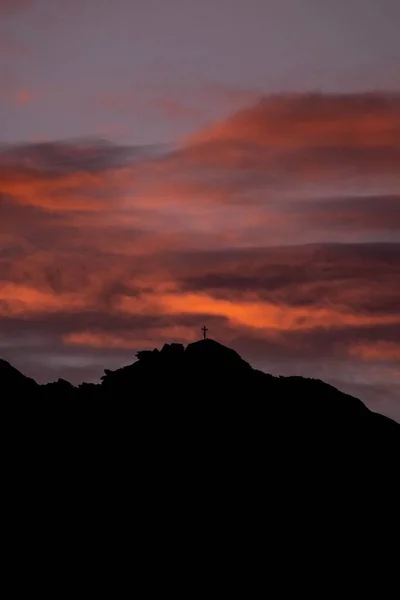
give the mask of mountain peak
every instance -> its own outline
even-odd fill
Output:
[[[100,384],[82,384],[76,387],[61,379],[56,382],[40,386],[33,380],[25,376],[7,362],[0,359],[0,392],[4,390],[11,396],[18,396],[20,392],[34,398],[106,399],[113,402],[127,401],[134,407],[152,407],[161,403],[172,407],[185,406],[185,410],[197,411],[196,406],[212,406],[213,413],[224,412],[227,406],[237,414],[258,411],[269,424],[276,422],[283,426],[298,427],[299,422],[311,436],[314,428],[326,428],[335,432],[349,430],[363,432],[363,423],[381,429],[387,421],[384,417],[376,418],[360,400],[343,393],[322,381],[297,377],[276,377],[254,369],[234,350],[209,337],[189,344],[167,343],[160,349],[137,351],[137,360],[131,364],[115,370],[105,369]],[[393,424],[396,430],[399,425]]]
[[[210,338],[206,338],[192,343],[187,346],[185,352],[186,357],[191,361],[198,361],[209,366],[218,366],[218,368],[230,368],[234,369],[239,368],[251,368],[249,364],[234,350]]]

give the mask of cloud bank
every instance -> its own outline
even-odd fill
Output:
[[[374,93],[352,95],[303,94],[260,98],[256,104],[210,126],[171,148],[125,148],[105,141],[81,140],[3,147],[0,152],[0,304],[1,355],[41,381],[61,376],[77,380],[99,378],[103,368],[132,360],[135,350],[173,340],[187,342],[197,338],[205,322],[214,338],[234,346],[256,365],[274,373],[319,376],[355,394],[375,408],[400,420],[400,158],[400,96]]]

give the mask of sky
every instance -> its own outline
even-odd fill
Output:
[[[92,0],[0,0],[0,356],[42,383],[62,377],[75,383],[98,380],[104,370],[133,362],[136,351],[172,341],[186,343],[199,339],[204,323],[213,338],[236,349],[255,366],[273,374],[318,377],[361,399],[372,409],[400,420],[400,16],[399,0]]]

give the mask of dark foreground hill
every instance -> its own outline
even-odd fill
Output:
[[[0,390],[6,453],[3,487],[11,500],[4,514],[13,515],[15,545],[28,544],[26,552],[40,558],[40,543],[58,549],[51,560],[52,569],[79,563],[86,572],[89,563],[109,569],[113,560],[136,578],[139,572],[146,576],[146,586],[159,579],[164,589],[197,590],[199,585],[211,590],[217,574],[224,584],[219,591],[242,586],[240,596],[256,596],[254,577],[282,590],[293,584],[295,593],[317,588],[318,596],[327,594],[334,582],[344,591],[349,574],[359,581],[370,582],[368,560],[376,567],[386,548],[385,570],[397,572],[390,564],[391,549],[398,547],[400,436],[400,425],[367,409],[362,402],[318,380],[295,377],[275,377],[255,370],[234,351],[210,339],[188,345],[168,344],[160,350],[138,352],[136,363],[114,371],[106,371],[100,385],[85,384],[75,387],[63,380],[42,386],[0,361]],[[114,596],[119,576],[114,576],[111,585]],[[93,578],[104,581],[96,566]]]
[[[186,348],[180,344],[165,344],[163,348],[138,352],[136,362],[112,372],[106,369],[100,384],[83,383],[76,387],[63,379],[40,386],[33,379],[27,378],[5,361],[0,360],[0,384],[3,396],[9,398],[37,401],[52,400],[54,409],[66,401],[79,402],[76,409],[84,411],[88,400],[109,401],[109,409],[117,405],[138,414],[154,413],[170,415],[177,411],[179,418],[206,419],[210,426],[217,415],[228,423],[231,419],[242,419],[246,426],[256,427],[261,422],[266,431],[292,427],[312,436],[322,432],[334,431],[334,435],[378,436],[382,434],[390,439],[399,436],[400,426],[388,418],[372,412],[359,400],[346,394],[319,380],[296,377],[275,377],[254,369],[233,350],[211,339],[207,339],[190,344]]]

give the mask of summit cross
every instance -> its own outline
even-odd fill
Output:
[[[208,330],[206,326],[205,326],[202,328],[203,334],[204,341],[207,337],[207,332]]]

